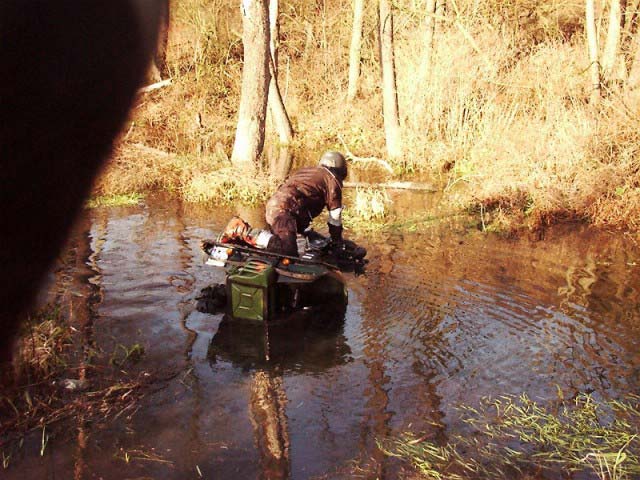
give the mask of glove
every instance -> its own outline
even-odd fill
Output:
[[[239,217],[235,215],[229,222],[225,228],[223,233],[223,237],[228,240],[232,240],[243,239],[249,233],[251,229],[250,225]]]
[[[214,242],[210,240],[203,240],[201,243],[201,247],[204,252],[208,254],[210,254],[214,246]]]
[[[343,247],[343,237],[342,239],[343,228],[340,224],[340,226],[329,223],[328,226],[332,244],[338,247]]]

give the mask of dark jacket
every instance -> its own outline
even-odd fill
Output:
[[[309,225],[313,218],[319,215],[325,207],[330,210],[342,207],[342,183],[334,174],[324,167],[306,167],[295,172],[289,176],[267,203],[266,208],[266,220],[271,226],[276,217],[283,212],[288,212],[295,218],[298,232],[302,233]]]

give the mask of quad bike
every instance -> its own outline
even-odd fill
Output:
[[[205,288],[199,298],[198,308],[203,311],[224,310],[232,318],[272,323],[294,311],[313,309],[330,309],[343,315],[348,301],[347,290],[342,272],[354,272],[358,274],[364,272],[366,250],[348,239],[338,245],[311,229],[298,241],[299,257],[285,255],[252,245],[239,238],[230,239],[221,234],[214,240],[206,240],[201,243],[207,258],[206,264],[225,269],[226,283]]]

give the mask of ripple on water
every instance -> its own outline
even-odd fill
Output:
[[[428,249],[404,248],[414,254],[393,255],[393,268],[369,283],[369,297],[363,303],[363,317],[374,317],[375,321],[363,321],[361,343],[371,345],[391,372],[392,381],[400,385],[404,382],[419,383],[414,365],[421,365],[422,374],[460,401],[474,401],[482,395],[527,392],[549,395],[555,383],[571,391],[598,390],[614,395],[626,392],[637,367],[633,363],[636,340],[628,337],[629,328],[638,329],[638,292],[624,264],[615,258],[615,248],[599,252],[597,244],[587,252],[571,250],[570,244],[581,240],[570,237],[553,246],[524,241],[517,243],[496,239],[491,240],[467,238],[462,241],[429,242]],[[626,325],[618,321],[623,316],[627,317]]]

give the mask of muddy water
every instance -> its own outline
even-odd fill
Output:
[[[66,281],[56,277],[50,289],[75,288],[75,305],[85,317],[88,344],[106,353],[140,344],[146,352],[134,369],[162,378],[140,403],[138,410],[104,422],[72,422],[50,442],[41,458],[39,438],[28,441],[1,478],[105,478],[208,479],[283,478],[403,478],[400,467],[377,451],[376,439],[406,431],[445,437],[465,430],[455,407],[461,403],[476,405],[483,396],[522,393],[542,402],[553,399],[559,387],[568,397],[577,392],[592,392],[599,399],[615,398],[627,392],[640,393],[640,251],[632,238],[575,227],[549,233],[544,241],[523,238],[516,241],[466,232],[455,219],[435,220],[425,233],[351,236],[370,250],[367,274],[349,278],[349,306],[345,317],[324,328],[308,328],[304,324],[265,333],[261,328],[245,328],[222,317],[195,311],[195,299],[202,288],[223,280],[222,272],[204,265],[198,243],[221,228],[232,212],[224,209],[194,210],[168,200],[150,199],[145,206],[99,209],[88,212],[72,242],[76,258],[64,266]],[[394,207],[405,214],[432,207],[429,197],[401,194]],[[436,433],[433,422],[445,426]]]

